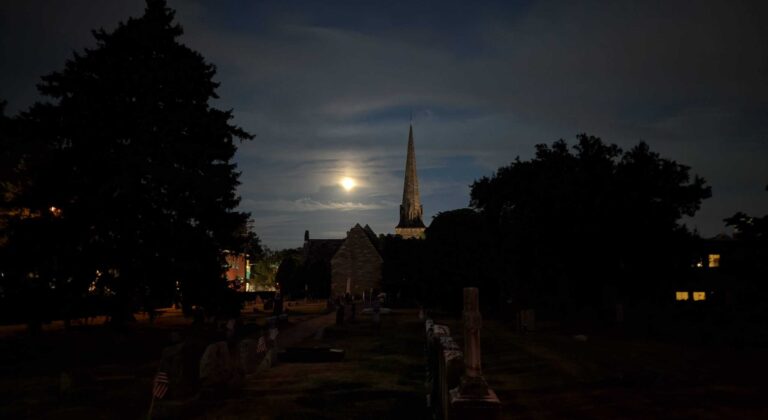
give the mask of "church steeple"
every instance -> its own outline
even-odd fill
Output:
[[[409,134],[405,173],[403,196],[400,208],[400,219],[395,231],[396,234],[406,238],[422,237],[425,229],[422,219],[423,213],[423,208],[420,201],[418,181],[415,157],[415,151],[412,126],[409,126]]]

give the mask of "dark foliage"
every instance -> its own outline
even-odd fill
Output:
[[[723,220],[727,226],[734,228],[734,237],[741,240],[765,242],[768,241],[768,215],[760,217],[756,216],[750,216],[742,212],[737,212],[736,214]],[[766,190],[768,191],[768,186],[766,186]]]
[[[389,296],[393,298],[399,297],[399,304],[415,303],[426,304],[432,301],[431,289],[432,285],[427,275],[427,270],[432,267],[424,261],[425,245],[423,241],[402,239],[402,237],[393,235],[380,236],[383,257],[382,290]]]
[[[498,258],[500,254],[494,251],[493,235],[486,220],[479,212],[469,208],[443,212],[435,216],[426,233],[424,258],[428,265],[434,268],[424,275],[430,284],[429,291],[425,296],[425,301],[432,307],[456,311],[462,307],[462,288],[467,287],[478,287],[483,291],[481,295],[482,305],[486,313],[494,311],[501,306],[501,298],[506,294],[501,292],[508,284],[508,269]]]
[[[14,197],[13,207],[26,210],[32,217],[17,217],[9,229],[9,245],[16,262],[10,278],[40,278],[40,289],[53,291],[64,307],[75,307],[88,294],[114,295],[113,318],[118,321],[138,308],[170,303],[178,286],[185,309],[195,305],[218,310],[224,290],[222,249],[243,249],[247,240],[254,249],[254,238],[241,234],[248,215],[234,211],[239,201],[235,191],[239,175],[232,161],[238,140],[251,139],[251,135],[230,123],[232,113],[211,107],[208,102],[216,97],[215,68],[199,54],[177,41],[183,29],[173,21],[175,13],[159,0],[148,0],[144,15],[121,24],[112,33],[100,29],[93,32],[98,45],[67,61],[63,69],[45,76],[38,87],[52,102],[38,103],[19,117],[25,147],[17,156],[18,167],[29,182]],[[18,290],[19,294],[36,296],[38,291]]]
[[[305,287],[305,280],[302,274],[302,269],[300,261],[300,249],[289,249],[281,251],[282,258],[276,274],[275,281],[281,291],[284,295],[293,297],[298,296],[303,296]]]
[[[688,242],[691,236],[678,220],[684,215],[693,216],[702,200],[710,196],[710,189],[699,176],[690,177],[688,167],[660,157],[643,142],[626,152],[593,136],[579,135],[577,144],[571,148],[563,139],[548,146],[538,144],[535,158],[528,161],[517,160],[497,171],[493,176],[480,179],[472,185],[471,205],[483,215],[490,238],[483,246],[487,253],[482,256],[498,266],[494,272],[509,273],[498,290],[516,307],[536,307],[548,309],[562,319],[579,314],[595,314],[616,302],[639,302],[653,300],[671,277],[689,265]]]

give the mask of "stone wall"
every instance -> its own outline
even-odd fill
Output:
[[[363,228],[358,223],[348,233],[346,239],[334,256],[331,261],[331,297],[342,296],[346,293],[348,280],[352,294],[359,296],[365,291],[372,289],[379,290],[381,287],[383,259],[371,241]]]

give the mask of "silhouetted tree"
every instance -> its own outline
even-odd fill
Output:
[[[724,219],[726,226],[734,227],[734,237],[737,239],[755,241],[764,241],[768,240],[768,215],[760,217],[758,216],[750,216],[742,212],[738,212],[729,218]],[[768,191],[768,186],[766,186],[766,190]]]
[[[275,280],[284,295],[293,296],[297,294],[303,294],[304,288],[304,283],[300,270],[300,249],[289,249],[281,251],[282,258],[275,277]]]
[[[480,213],[472,209],[467,208],[437,213],[426,232],[425,249],[424,257],[430,269],[421,274],[429,285],[429,292],[425,294],[426,301],[431,307],[459,311],[462,307],[462,287],[480,287],[483,291],[481,298],[485,314],[492,312],[500,307],[500,298],[505,295],[501,289],[510,285],[507,266],[499,261],[500,255],[493,242],[491,233],[488,229],[486,220]]]
[[[710,196],[710,189],[699,176],[690,177],[688,167],[661,157],[642,142],[624,154],[616,145],[603,143],[598,137],[578,135],[578,144],[571,149],[563,139],[548,146],[537,144],[535,157],[527,162],[517,159],[509,165],[499,168],[493,176],[480,179],[471,186],[471,205],[482,212],[494,233],[496,247],[513,264],[515,281],[512,299],[528,299],[537,305],[560,311],[563,317],[581,309],[599,310],[610,302],[649,300],[676,271],[690,264],[684,246],[690,235],[678,220],[684,215],[693,216],[702,200]]]
[[[240,249],[245,238],[240,233],[248,215],[234,211],[239,201],[235,191],[239,176],[232,161],[238,140],[251,139],[251,135],[230,123],[232,113],[211,107],[208,102],[216,97],[215,68],[199,54],[177,41],[183,30],[174,20],[174,14],[162,0],[148,0],[144,15],[120,24],[112,33],[100,29],[93,32],[98,45],[67,61],[63,70],[46,75],[37,88],[53,102],[36,104],[21,116],[29,158],[24,161],[26,174],[33,179],[29,187],[19,194],[18,203],[40,217],[19,219],[12,230],[15,252],[26,257],[26,272],[45,279],[46,288],[67,289],[72,296],[80,296],[89,291],[114,296],[113,319],[120,322],[138,306],[150,307],[160,302],[169,302],[179,286],[185,310],[196,304],[214,308],[224,289],[222,249]]]
[[[382,290],[392,297],[400,296],[399,304],[416,303],[429,305],[434,302],[432,291],[433,284],[432,277],[425,276],[425,272],[430,265],[425,260],[425,241],[404,239],[396,235],[382,235],[380,239],[382,246],[383,265],[382,270]]]

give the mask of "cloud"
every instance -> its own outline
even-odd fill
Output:
[[[390,232],[397,221],[410,112],[414,113],[417,160],[427,221],[436,212],[466,205],[471,182],[516,158],[533,156],[533,145],[588,132],[627,148],[643,139],[663,155],[689,165],[713,185],[713,196],[691,222],[706,236],[723,230],[721,219],[740,209],[755,214],[768,213],[768,194],[761,190],[768,181],[768,101],[768,28],[762,23],[768,15],[768,3],[762,2],[548,2],[485,2],[468,4],[377,2],[346,3],[326,2],[290,3],[266,1],[252,4],[170,0],[185,31],[182,40],[217,65],[220,97],[215,106],[234,110],[235,123],[258,136],[241,146],[237,156],[241,177],[242,208],[253,213],[257,230],[272,247],[295,246],[305,228],[328,234],[347,231],[353,221],[368,223],[379,232]],[[91,44],[87,30],[100,26],[112,27],[119,20],[141,13],[142,2],[121,2],[115,10],[80,1],[48,5],[66,18],[37,18],[41,3],[3,5],[1,29],[5,57],[22,57],[12,66],[0,67],[2,86],[29,86],[12,95],[11,106],[23,102],[37,79],[26,77],[60,68],[69,52]],[[340,176],[355,176],[363,186],[350,197],[334,185]],[[36,51],[49,59],[28,58]]]
[[[376,210],[392,208],[397,208],[398,203],[389,202],[371,203],[353,202],[349,201],[345,202],[322,202],[305,197],[293,201],[281,200],[262,201],[248,200],[244,202],[242,207],[250,211],[265,211],[284,212],[288,213],[297,212],[334,211],[361,211]]]

